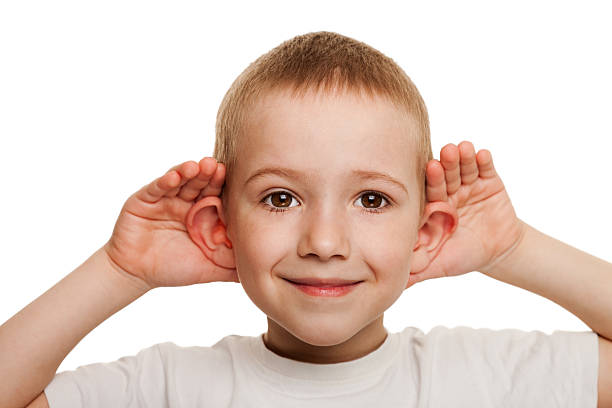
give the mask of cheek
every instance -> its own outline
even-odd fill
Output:
[[[353,256],[359,257],[370,265],[383,280],[407,280],[410,269],[410,264],[417,220],[406,211],[382,215],[375,214],[359,215],[347,222],[344,230],[345,238],[351,242]],[[249,207],[232,214],[234,244],[238,271],[256,271],[269,274],[273,266],[294,251],[299,244],[301,227],[298,218],[282,213],[270,213],[262,209]]]
[[[293,230],[279,221],[269,220],[275,216],[268,216],[260,210],[255,210],[247,212],[235,214],[234,236],[235,240],[234,245],[238,268],[243,267],[259,273],[270,273],[271,267],[280,260],[283,255],[287,253],[288,247],[291,239],[288,235],[288,231]]]
[[[354,239],[365,259],[381,274],[396,274],[400,271],[408,270],[412,254],[412,249],[414,245],[414,230],[416,227],[413,220],[406,217],[386,217],[385,219],[373,220],[366,222],[361,222],[355,226],[355,234]]]
[[[412,231],[416,226],[409,221],[403,222],[394,219],[398,222],[372,223],[366,228],[361,228],[357,241],[360,246],[360,253],[376,280],[375,288],[379,295],[373,297],[376,301],[379,308],[385,310],[393,304],[403,293],[410,275],[411,262],[413,254],[414,239]]]
[[[286,256],[289,244],[287,239],[278,239],[282,232],[279,222],[275,223],[266,220],[265,214],[257,214],[257,211],[238,214],[234,219],[237,225],[234,245],[237,271],[244,291],[254,304],[268,316],[275,316],[276,311],[279,307],[278,303],[284,294],[277,278],[272,271],[277,263]]]

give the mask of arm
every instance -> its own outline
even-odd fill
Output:
[[[49,408],[49,404],[45,394],[43,391],[36,399],[29,404],[26,408]]]
[[[489,266],[481,268],[480,271],[486,275],[545,297],[560,305],[578,317],[589,326],[592,330],[608,340],[612,339],[612,264],[577,249],[553,238],[526,224],[524,233],[514,251]]]
[[[424,216],[430,216],[432,211],[441,210],[436,201],[448,201],[456,210],[459,218],[456,228],[445,231],[437,247],[439,252],[429,249],[436,245],[419,245],[420,257],[428,257],[427,267],[414,273],[409,283],[445,276],[456,276],[476,270],[496,279],[544,296],[572,312],[602,337],[612,340],[612,264],[590,255],[540,232],[519,219],[516,214],[502,182],[494,167],[490,153],[484,149],[475,154],[473,144],[463,141],[458,147],[451,144],[444,146],[440,153],[441,161],[432,160],[427,167],[427,203]],[[426,237],[429,231],[423,230],[420,235]],[[447,225],[453,224],[449,218]]]
[[[108,318],[144,294],[147,290],[135,281],[117,271],[102,248],[54,286],[20,311],[0,327],[0,350],[3,350],[0,371],[0,407],[23,407],[41,393],[46,385],[50,383],[62,361],[83,337]]]
[[[428,163],[426,171],[428,204],[424,215],[445,208],[436,204],[447,201],[457,210],[459,221],[457,225],[445,233],[437,252],[421,250],[421,256],[429,259],[426,267],[410,276],[409,285],[428,279],[479,271],[488,276],[541,295],[560,305],[584,321],[598,336],[599,367],[598,376],[598,407],[612,407],[612,264],[590,255],[542,233],[518,219],[502,182],[493,165],[491,154],[485,149],[476,154],[472,143],[464,141],[457,146],[450,144],[443,147],[440,153],[440,162],[433,160]],[[452,217],[448,216],[448,225],[453,225]]]
[[[218,281],[239,282],[231,249],[217,250],[215,260],[207,258],[204,248],[219,247],[219,223],[223,224],[221,202],[218,196],[224,183],[225,167],[212,158],[205,157],[198,163],[190,161],[174,166],[163,175],[144,186],[126,201],[120,213],[110,240],[82,264],[58,283],[11,318],[0,327],[0,408],[20,408],[32,401],[34,405],[47,402],[43,390],[52,380],[57,369],[65,357],[83,337],[109,317],[153,288],[164,286],[181,286]],[[231,248],[231,242],[225,239],[227,248]],[[218,211],[209,211],[211,206]]]
[[[488,276],[538,294],[547,298],[563,307],[578,317],[599,335],[598,408],[612,407],[612,279],[612,264],[577,249],[553,238],[525,224],[525,231],[515,250],[500,259],[490,267],[484,268],[480,271]]]

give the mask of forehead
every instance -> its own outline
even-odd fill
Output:
[[[415,183],[416,138],[418,130],[415,122],[407,113],[398,109],[384,97],[346,92],[329,94],[320,92],[310,92],[294,98],[286,89],[269,93],[255,103],[240,143],[238,164],[235,169],[243,181],[260,168],[274,166],[289,168],[316,178],[344,177],[355,171],[372,171],[385,173],[407,184]]]

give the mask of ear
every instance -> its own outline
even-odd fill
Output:
[[[187,214],[185,223],[189,234],[192,240],[202,251],[209,260],[218,266],[225,268],[235,268],[235,259],[231,241],[228,239],[225,226],[222,203],[221,199],[216,196],[207,196],[195,203]]]
[[[427,268],[438,255],[443,245],[452,235],[458,225],[458,216],[455,207],[446,201],[435,201],[427,204],[421,221],[421,226],[418,231],[418,238],[413,251],[413,256],[411,266],[411,274],[421,272]]]

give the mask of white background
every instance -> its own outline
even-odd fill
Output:
[[[612,73],[610,13],[605,2],[403,2],[339,1],[197,2],[121,1],[98,2],[70,1],[3,1],[0,6],[0,103],[1,245],[0,322],[7,320],[73,270],[108,240],[122,205],[131,194],[178,163],[213,155],[215,118],[220,101],[236,76],[260,55],[293,36],[319,30],[335,31],[369,44],[394,59],[416,83],[429,109],[435,158],[444,144],[471,140],[477,149],[489,148],[519,217],[543,232],[608,261],[612,260],[610,245],[610,159]],[[81,341],[58,368],[60,372],[90,363],[112,361],[159,342],[172,341],[182,346],[212,345],[228,334],[257,335],[266,331],[266,316],[255,307],[238,284],[221,282],[178,288],[157,288],[105,321]],[[542,330],[590,330],[581,320],[550,300],[474,272],[462,276],[425,281],[409,288],[385,314],[385,325],[392,333],[411,325],[426,331],[437,325]]]

